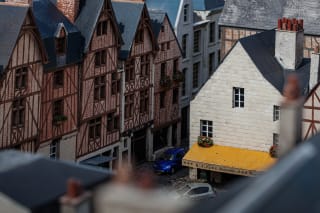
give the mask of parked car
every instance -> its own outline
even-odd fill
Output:
[[[157,173],[168,173],[172,174],[182,167],[182,159],[185,154],[185,152],[184,148],[170,148],[164,152],[158,160],[156,160],[153,166],[154,171]]]
[[[211,185],[207,183],[190,183],[177,190],[176,197],[178,199],[188,199],[195,200],[210,199],[215,197],[216,195],[215,191],[213,190]]]

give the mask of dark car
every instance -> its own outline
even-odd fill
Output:
[[[171,148],[167,150],[166,150],[161,157],[157,160],[155,162],[153,166],[155,172],[160,173],[171,173],[171,174],[175,173],[176,170],[182,167],[182,159],[185,153],[185,152],[184,148]]]

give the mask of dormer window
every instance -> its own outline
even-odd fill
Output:
[[[135,41],[137,42],[135,43],[142,43],[144,39],[144,30],[143,29],[139,29],[136,35]]]
[[[59,35],[56,39],[55,42],[56,51],[57,55],[62,55],[66,54],[66,33],[64,29],[65,28],[61,28]]]
[[[105,21],[100,21],[97,26],[96,35],[99,36],[107,34],[108,24],[107,20],[103,20]]]

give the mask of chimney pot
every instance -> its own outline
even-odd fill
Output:
[[[67,185],[67,196],[70,198],[75,198],[79,196],[79,194],[80,196],[82,192],[82,188],[80,182],[81,181],[78,181],[74,179],[73,180],[72,178],[68,180]]]
[[[282,28],[282,20],[280,19],[278,19],[278,30],[281,30]]]
[[[292,31],[292,24],[290,19],[288,19],[287,22],[288,31]]]
[[[293,24],[293,31],[297,32],[298,30],[298,26],[295,22],[295,24]]]

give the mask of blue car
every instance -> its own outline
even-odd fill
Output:
[[[158,173],[168,173],[172,174],[175,173],[176,170],[182,167],[182,159],[185,153],[185,150],[182,148],[171,148],[167,150],[166,150],[161,157],[157,160],[155,162],[153,166],[155,172]]]

